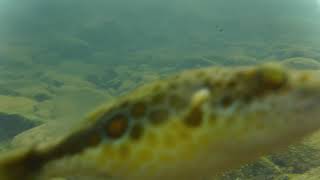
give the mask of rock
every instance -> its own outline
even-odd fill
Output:
[[[21,97],[9,96],[0,95],[0,106],[1,112],[2,112],[10,114],[19,114],[29,119],[34,119],[38,120],[37,116],[35,116],[34,111],[34,106],[38,103],[33,100],[25,97]]]
[[[316,61],[315,59],[300,57],[296,57],[292,58],[289,58],[282,61],[282,64],[286,67],[288,67],[296,69],[304,69],[315,70],[320,69],[320,62]]]
[[[320,170],[311,173],[310,171],[320,166],[320,155],[319,150],[320,146],[314,146],[315,141],[310,141],[315,138],[313,137],[309,140],[291,147],[287,150],[283,152],[273,154],[259,159],[259,160],[242,167],[238,169],[232,170],[220,177],[216,177],[212,179],[219,180],[249,179],[281,180],[290,179],[291,176],[296,177],[305,177],[304,174],[313,174],[309,176],[313,176],[317,173],[319,174],[315,177],[320,177]],[[294,180],[302,180],[302,178]]]
[[[311,170],[304,174],[299,175],[295,175],[290,178],[292,180],[319,180],[320,178],[320,167],[318,167],[311,169]]]
[[[101,104],[107,102],[107,100],[111,100],[111,96],[108,96],[108,94],[89,88],[82,87],[82,88],[65,85],[56,92],[60,95],[49,101],[42,102],[40,107],[36,114],[40,113],[45,115],[45,112],[40,112],[43,110],[50,110],[49,115],[45,121],[45,123],[39,126],[26,131],[16,136],[11,144],[15,147],[19,147],[28,145],[33,144],[40,144],[40,145],[52,142],[69,133],[76,127],[82,124],[83,118],[84,120],[87,114]]]
[[[42,93],[37,93],[39,94],[35,94],[33,97],[37,102],[41,102],[51,99],[51,98],[48,94]]]
[[[29,146],[34,144],[43,145],[52,142],[60,137],[61,137],[57,132],[61,132],[57,126],[50,123],[45,123],[41,125],[28,130],[21,133],[14,137],[14,138],[11,143],[12,147],[16,148]],[[56,128],[56,132],[52,130],[50,129],[53,129]]]

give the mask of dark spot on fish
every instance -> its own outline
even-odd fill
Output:
[[[88,139],[88,145],[90,146],[94,146],[98,145],[101,141],[102,139],[99,133],[97,132],[95,132],[91,134]]]
[[[203,113],[201,107],[202,106],[196,106],[192,108],[187,114],[184,120],[184,123],[189,127],[198,127],[202,124],[203,118]]]
[[[105,127],[106,133],[110,138],[115,139],[119,138],[124,135],[128,127],[128,121],[127,117],[121,114],[118,114],[113,117],[108,121]]]
[[[130,112],[133,118],[138,118],[142,117],[145,113],[146,109],[146,105],[142,102],[138,102],[132,105],[134,106],[131,107],[131,111]]]
[[[262,87],[260,88],[263,88],[267,90],[276,90],[281,88],[287,81],[288,80],[286,75],[284,72],[280,72],[276,70],[271,69],[267,69],[265,70],[261,70],[257,72],[257,82],[259,82]]]
[[[151,102],[153,105],[156,105],[164,103],[165,99],[165,94],[163,93],[158,93],[152,97]]]
[[[170,94],[168,99],[170,107],[176,110],[179,110],[183,108],[184,106],[185,108],[186,103],[187,103],[185,99],[178,94],[174,93],[172,94]]]
[[[167,110],[163,109],[157,109],[152,111],[151,111],[148,117],[150,121],[152,124],[157,125],[162,123],[168,119],[169,114]]]
[[[144,129],[142,125],[140,124],[135,124],[132,128],[130,134],[130,138],[134,140],[137,140],[141,138],[143,134]]]
[[[203,83],[204,87],[205,87],[209,89],[211,91],[213,91],[215,89],[216,85],[215,86],[214,82],[211,82],[213,81],[209,78],[208,78],[204,80],[204,85]]]
[[[235,88],[237,84],[235,80],[234,79],[230,81],[227,83],[227,88],[231,88],[229,89]]]
[[[233,102],[233,98],[229,95],[225,95],[227,96],[223,96],[221,100],[221,103],[224,108],[226,108],[230,106]]]

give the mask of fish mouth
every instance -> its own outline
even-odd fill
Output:
[[[287,103],[281,105],[284,107],[278,107],[284,111],[282,112],[286,117],[288,123],[297,133],[301,132],[303,134],[309,134],[319,129],[320,129],[320,85],[313,85],[313,84],[309,86],[305,86],[298,88],[289,94],[287,98]]]
[[[290,106],[296,106],[296,111],[300,112],[304,112],[304,113],[316,111],[318,110],[318,115],[320,115],[320,78],[319,80],[320,74],[317,72],[312,72],[314,71],[310,72],[297,72],[296,76],[294,78],[293,76],[292,87],[292,92],[289,93],[295,104],[290,104]]]
[[[302,102],[303,104],[302,106],[305,108],[302,110],[307,111],[312,111],[316,110],[320,108],[320,95],[316,95],[318,96],[308,98],[308,99]]]
[[[261,117],[261,121],[268,122],[268,128],[270,128],[270,132],[277,131],[273,129],[278,129],[279,134],[296,135],[303,136],[306,134],[312,133],[316,130],[320,129],[320,83],[311,83],[307,82],[302,83],[295,81],[293,82],[291,81],[288,88],[281,92],[272,94],[269,96],[263,98],[261,104],[267,105],[261,107],[266,109],[264,110],[270,112],[265,114],[265,116]]]
[[[291,108],[291,113],[296,114],[301,113],[298,115],[305,115],[305,118],[319,118],[319,122],[320,120],[320,86],[318,87],[306,87],[298,88],[290,93],[289,94],[287,98],[287,103],[285,108],[284,106],[284,109],[289,108]],[[316,113],[319,116],[315,116]]]

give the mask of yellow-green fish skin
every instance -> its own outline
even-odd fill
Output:
[[[188,180],[208,178],[254,160],[263,155],[288,146],[320,128],[320,82],[319,73],[289,70],[273,65],[260,66],[235,68],[209,68],[187,71],[173,77],[144,86],[90,115],[82,127],[57,143],[47,147],[35,147],[6,156],[0,162],[0,178],[5,180],[30,179],[46,179],[50,177],[66,177],[71,176],[121,180],[150,179],[183,179]]]

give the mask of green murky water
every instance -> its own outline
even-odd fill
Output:
[[[6,148],[54,139],[63,135],[74,124],[79,122],[85,114],[99,105],[133,89],[140,85],[186,69],[220,65],[225,66],[251,65],[269,62],[279,62],[290,68],[320,70],[320,0],[236,0],[138,0],[134,1],[124,0],[111,1],[91,0],[30,0],[26,1],[10,0],[0,0],[0,127],[9,127],[1,130],[0,143]],[[229,173],[219,179],[296,179],[309,177],[308,172],[312,172],[310,176],[317,177],[317,169],[320,164],[318,160],[320,144],[307,142],[279,155],[274,155]],[[12,115],[22,116],[23,122],[6,118]],[[26,130],[37,125],[34,129]],[[16,123],[14,129],[12,124]]]

